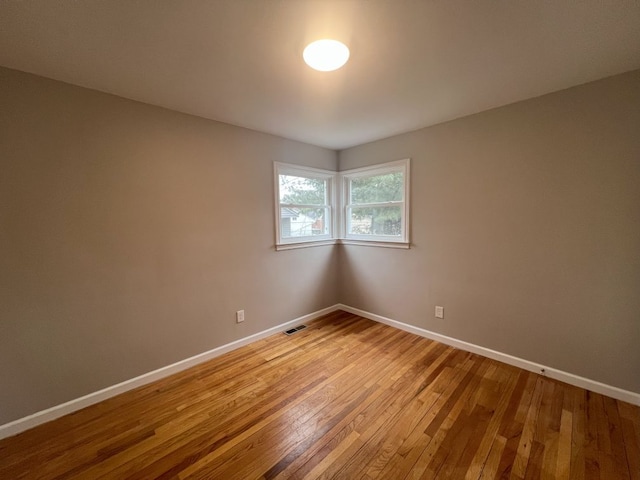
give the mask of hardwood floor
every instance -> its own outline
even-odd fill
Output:
[[[275,335],[153,384],[126,393],[0,442],[0,478],[5,479],[235,479],[447,479],[533,478],[576,479],[640,479],[640,412],[639,408],[343,312],[337,312],[315,322],[293,336]]]

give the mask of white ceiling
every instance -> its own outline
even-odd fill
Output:
[[[176,110],[338,150],[627,71],[640,68],[640,0],[189,0],[2,0],[0,4],[0,65]],[[344,41],[352,51],[347,66],[335,72],[316,72],[305,65],[300,55],[308,42],[327,37]]]

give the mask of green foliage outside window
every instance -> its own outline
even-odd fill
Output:
[[[400,171],[388,174],[357,178],[351,179],[350,188],[352,209],[351,210],[351,234],[388,235],[398,236],[402,234],[402,224],[401,207],[393,206],[358,207],[359,204],[381,203],[398,201],[402,201],[404,184],[403,175]]]

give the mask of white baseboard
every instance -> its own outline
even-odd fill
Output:
[[[22,418],[0,426],[0,439],[12,436],[29,429],[125,392],[164,378],[266,337],[298,324],[311,321],[339,309],[338,305],[334,305],[303,316],[249,336],[221,346],[208,351],[120,383]]]
[[[640,406],[640,394],[622,389],[560,370],[523,359],[463,341],[381,316],[342,304],[337,304],[336,309],[348,312],[427,338],[470,352],[533,372],[576,386],[623,401]]]
[[[640,394],[622,389],[523,359],[433,332],[342,304],[336,304],[227,344],[112,386],[0,426],[0,439],[12,436],[29,429],[125,392],[164,378],[286,329],[291,326],[314,320],[326,314],[341,310],[427,338],[467,351],[555,379],[573,385],[623,401],[640,406]]]

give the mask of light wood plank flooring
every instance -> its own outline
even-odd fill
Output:
[[[640,479],[640,408],[459,350],[343,312],[335,312],[292,336],[275,335],[176,375],[103,402],[0,442],[0,479],[243,479],[455,479],[526,478],[581,479]]]

